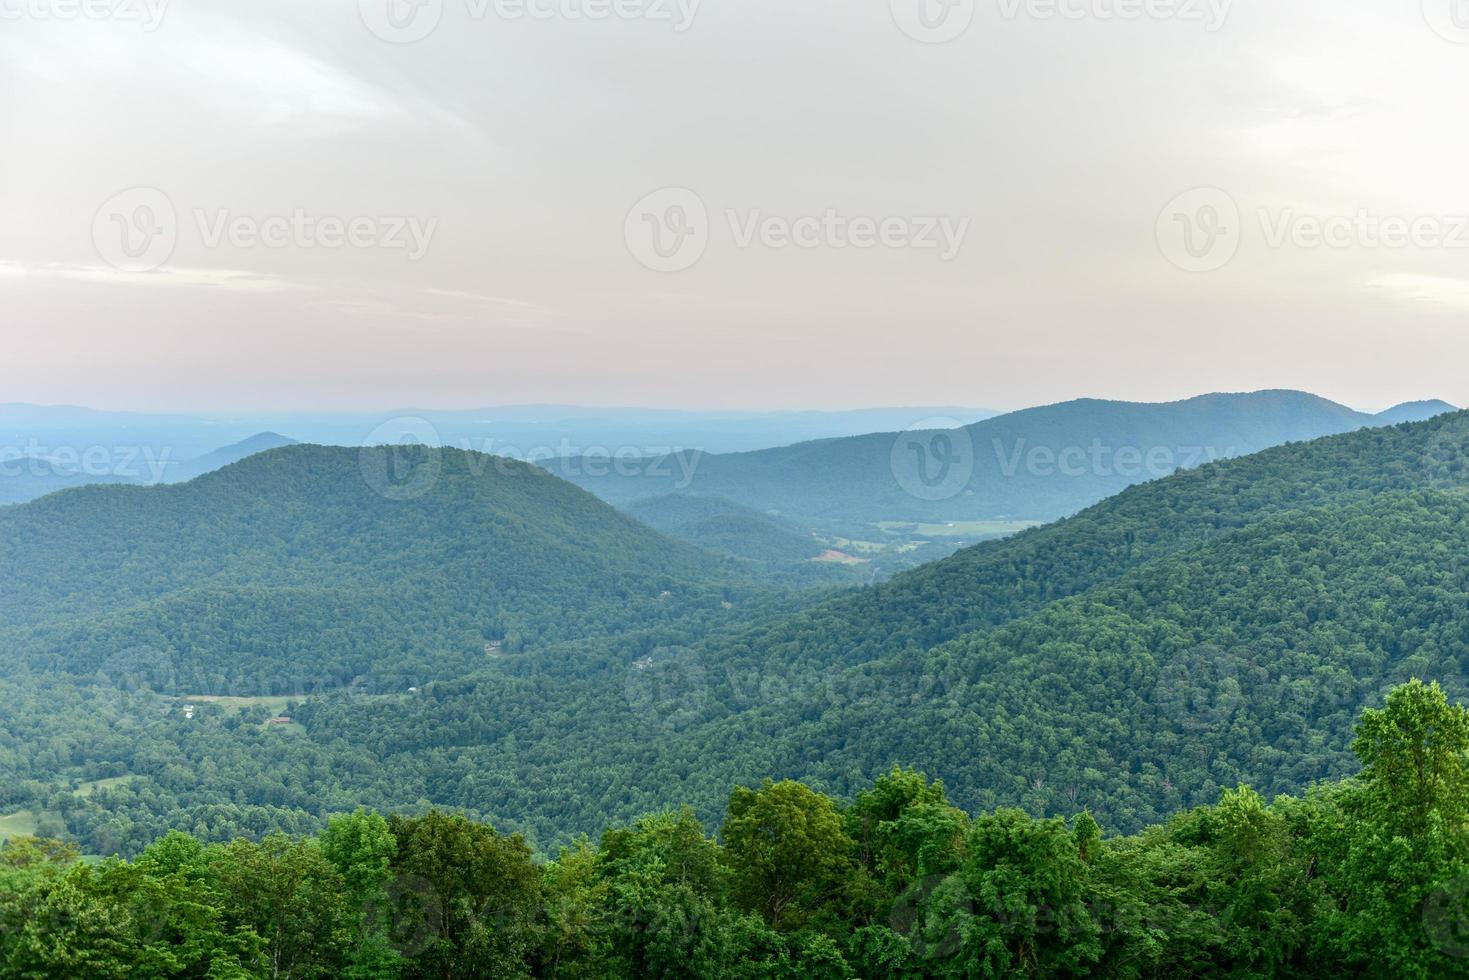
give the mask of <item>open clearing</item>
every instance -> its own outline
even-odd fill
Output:
[[[264,707],[277,715],[283,713],[289,703],[304,701],[305,697],[295,696],[272,696],[250,697],[215,696],[180,696],[175,699],[179,704],[213,704],[221,706],[231,713],[236,713],[250,707]]]
[[[983,521],[936,523],[884,522],[875,525],[886,531],[913,535],[929,538],[956,537],[972,537],[995,538],[1008,536],[1039,525],[1039,521],[1016,521],[987,520]]]
[[[89,797],[98,790],[105,789],[126,784],[137,779],[137,775],[122,775],[81,783],[74,792],[76,796],[83,798]]]
[[[36,815],[27,809],[13,814],[0,816],[0,843],[12,836],[32,836],[36,833],[37,821]]]

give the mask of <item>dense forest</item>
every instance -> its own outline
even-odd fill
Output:
[[[7,977],[423,978],[804,978],[910,980],[927,977],[1345,977],[1445,978],[1469,976],[1469,709],[1449,703],[1439,686],[1410,681],[1360,718],[1352,741],[1360,775],[1269,802],[1247,785],[1224,789],[1217,800],[1127,837],[1109,837],[1087,811],[1045,820],[1011,808],[972,816],[950,802],[942,785],[913,770],[894,769],[842,801],[795,781],[766,781],[730,793],[717,838],[686,808],[659,811],[570,844],[549,860],[538,858],[522,837],[441,809],[386,817],[363,810],[332,817],[318,836],[277,834],[210,844],[176,831],[152,843],[131,861],[78,862],[75,847],[55,840],[16,837],[0,848],[0,973]]]
[[[866,561],[821,560],[830,549],[829,538],[784,519],[718,498],[679,494],[671,494],[634,501],[623,507],[623,511],[641,522],[672,537],[733,560],[752,579],[797,588],[861,584],[878,570]]]

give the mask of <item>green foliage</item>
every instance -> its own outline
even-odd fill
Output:
[[[531,852],[519,836],[503,837],[487,826],[474,823],[461,816],[435,810],[417,818],[394,817],[389,823],[398,846],[393,868],[397,879],[393,897],[394,942],[422,947],[405,975],[409,977],[446,976],[504,978],[525,974],[524,964],[535,943],[534,929],[540,888],[539,877],[531,862]]]
[[[769,779],[758,789],[736,788],[731,796],[723,834],[734,880],[734,893],[743,907],[762,916],[773,929],[798,929],[827,909],[849,873],[853,846],[844,829],[842,819],[831,799],[791,780],[773,784]]]
[[[789,780],[733,790],[720,841],[709,836],[689,809],[662,811],[604,832],[598,845],[584,839],[539,866],[521,839],[444,811],[386,819],[366,811],[332,818],[320,838],[280,836],[210,845],[177,831],[148,846],[137,860],[84,864],[66,846],[23,837],[0,848],[0,975],[8,977],[476,977],[898,980],[987,977],[1241,978],[1371,976],[1468,978],[1469,814],[1455,774],[1437,781],[1405,778],[1399,767],[1434,758],[1448,774],[1469,759],[1462,712],[1433,687],[1414,683],[1392,690],[1383,709],[1364,714],[1356,743],[1367,756],[1360,776],[1272,802],[1245,786],[1132,837],[1108,837],[1085,812],[1068,823],[1006,808],[972,817],[948,805],[942,788],[914,770],[893,770],[844,803]]]

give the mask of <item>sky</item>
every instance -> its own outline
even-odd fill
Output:
[[[157,411],[291,411],[541,403],[759,409],[951,404],[1012,408],[1084,396],[1163,401],[1208,391],[1300,387],[1367,410],[1428,396],[1469,404],[1469,135],[1461,109],[1469,81],[1469,1],[1450,0],[691,0],[0,0],[0,344],[8,369],[1,399]]]

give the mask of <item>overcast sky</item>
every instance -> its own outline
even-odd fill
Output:
[[[1469,127],[1469,8],[1456,21],[1449,0],[989,0],[336,0],[85,0],[0,0],[0,345],[7,367],[1,399],[158,410],[286,410],[552,402],[701,408],[964,404],[1012,408],[1084,395],[1158,400],[1213,390],[1301,387],[1368,409],[1422,396],[1469,402]]]

